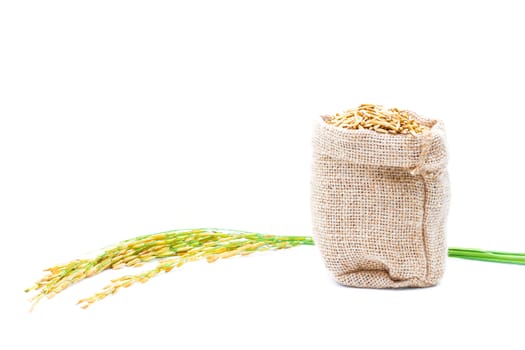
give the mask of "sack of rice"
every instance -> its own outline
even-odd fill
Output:
[[[340,284],[356,287],[379,288],[424,287],[435,285],[442,278],[447,251],[445,229],[449,203],[449,186],[444,126],[441,121],[423,118],[410,111],[395,109],[387,109],[377,105],[364,104],[356,108],[334,116],[322,116],[315,121],[313,139],[313,164],[311,184],[311,198],[314,240],[320,251],[326,266]]]

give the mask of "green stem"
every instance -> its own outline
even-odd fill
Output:
[[[460,248],[449,248],[448,252],[448,256],[454,258],[460,258],[464,259],[491,262],[512,264],[525,265],[525,253],[496,252],[498,251],[488,251],[476,249]]]

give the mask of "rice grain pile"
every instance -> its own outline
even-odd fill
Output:
[[[366,104],[361,104],[358,108],[346,110],[342,113],[337,113],[333,116],[325,116],[324,119],[328,124],[347,129],[369,129],[380,133],[401,134],[411,134],[415,136],[429,130],[429,128],[419,123],[414,117],[414,115],[411,111],[394,108],[387,109],[380,105]]]

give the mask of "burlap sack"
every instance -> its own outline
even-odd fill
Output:
[[[349,130],[326,124],[322,116],[315,121],[313,139],[313,169],[311,183],[311,197],[314,239],[328,269],[339,283],[349,286],[376,288],[424,287],[436,284],[443,275],[447,249],[445,237],[445,229],[449,200],[449,188],[444,128],[442,122],[414,116],[422,124],[431,127],[430,131],[417,136],[382,134],[369,130]]]

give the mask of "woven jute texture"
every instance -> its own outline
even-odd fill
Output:
[[[340,284],[356,287],[379,288],[424,287],[435,285],[443,275],[447,248],[445,236],[446,219],[449,205],[449,185],[444,127],[442,122],[412,115],[422,124],[430,127],[430,131],[415,136],[383,134],[370,130],[349,130],[326,124],[322,116],[315,120],[313,138],[313,165],[311,183],[311,197],[314,241],[319,248],[326,266]]]

